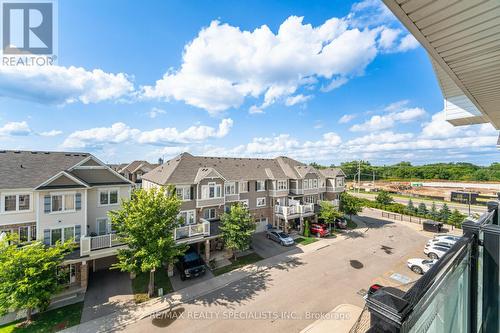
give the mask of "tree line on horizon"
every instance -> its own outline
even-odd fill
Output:
[[[420,180],[435,179],[461,181],[500,181],[500,163],[495,162],[487,166],[481,166],[470,163],[463,162],[449,163],[436,163],[420,165],[413,165],[409,162],[402,162],[392,165],[375,166],[368,161],[361,161],[361,180],[372,180],[375,173],[375,180]],[[347,176],[347,179],[353,179],[358,171],[358,161],[341,162],[340,166],[332,165],[329,167],[340,167]],[[328,167],[314,162],[309,164],[319,169]]]

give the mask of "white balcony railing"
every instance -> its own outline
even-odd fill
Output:
[[[269,189],[269,194],[271,197],[275,197],[286,196],[288,193],[288,189],[280,189],[282,190],[275,189],[271,189],[270,191]]]
[[[286,218],[295,215],[299,215],[303,214],[314,213],[314,203],[309,203],[311,204],[297,205],[286,206],[276,205],[274,208],[275,213],[281,215],[282,215]]]
[[[96,237],[85,236],[80,239],[80,248],[81,256],[88,255],[93,251],[106,248],[110,248],[116,246],[125,244],[119,240],[117,234],[105,234],[107,235],[94,236]]]
[[[201,223],[183,226],[175,229],[174,232],[174,240],[178,240],[186,238],[194,237],[199,236],[210,236],[210,222],[206,221],[204,221]]]
[[[328,188],[327,186],[327,192],[343,192],[345,190],[345,186],[339,186],[333,187],[329,186]]]

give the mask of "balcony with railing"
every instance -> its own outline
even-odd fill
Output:
[[[80,252],[81,256],[85,256],[89,255],[94,251],[100,250],[108,248],[112,248],[125,244],[119,240],[117,234],[112,233],[110,234],[101,235],[92,237],[93,236],[87,236],[81,237],[80,242]]]
[[[207,198],[197,199],[196,202],[196,208],[199,208],[211,206],[215,206],[224,205],[225,203],[225,197],[221,196],[223,197]]]
[[[337,193],[344,192],[345,190],[345,185],[341,186],[328,186],[326,189],[327,192],[332,192]]]
[[[295,218],[306,215],[310,215],[314,214],[314,205],[315,204],[311,203],[310,204],[306,204],[300,205],[301,204],[287,206],[277,205],[274,207],[274,211],[277,215],[286,219],[291,218]]]
[[[174,230],[174,240],[179,242],[183,242],[193,238],[197,238],[210,236],[210,222],[201,218],[201,223],[194,224],[182,226]]]
[[[466,220],[463,224],[463,236],[438,261],[430,270],[426,273],[406,292],[393,288],[382,288],[366,298],[366,310],[369,316],[362,314],[350,332],[354,333],[361,332],[423,332],[464,332],[477,333],[500,332],[500,278],[499,274],[500,254],[500,237],[499,206],[498,202],[488,202],[488,213],[483,214],[479,220]]]

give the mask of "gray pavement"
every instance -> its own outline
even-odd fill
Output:
[[[259,255],[264,258],[269,258],[286,252],[290,252],[290,254],[294,254],[303,252],[301,248],[296,245],[290,246],[283,246],[274,241],[267,239],[265,231],[260,233],[255,233],[252,238],[252,249]]]
[[[371,283],[388,272],[392,272],[394,267],[402,268],[401,263],[421,250],[429,237],[403,224],[370,217],[368,227],[351,231],[334,241],[326,239],[303,247],[303,252],[296,255],[294,259],[265,270],[261,270],[229,283],[222,287],[175,305],[160,318],[147,318],[126,327],[125,332],[170,332],[223,332],[227,331],[248,332],[298,332],[317,320],[315,315],[328,313],[341,304],[350,304],[361,307],[365,304],[358,292],[362,289],[367,289]],[[289,252],[269,259],[278,258],[289,253]],[[307,246],[312,246],[312,251],[308,250]]]
[[[81,321],[85,322],[113,313],[118,310],[122,310],[134,304],[133,299],[133,295],[130,278],[128,273],[121,272],[117,270],[100,270],[95,272],[90,272],[89,284],[85,295],[84,304]]]

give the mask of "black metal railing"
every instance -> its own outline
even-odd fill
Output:
[[[499,319],[499,271],[500,241],[499,208],[498,202],[488,202],[488,212],[482,215],[478,221],[467,220],[463,225],[463,235],[439,261],[406,292],[392,288],[381,288],[367,298],[366,303],[370,316],[370,327],[367,332],[410,332],[464,332],[479,333],[500,332]]]

